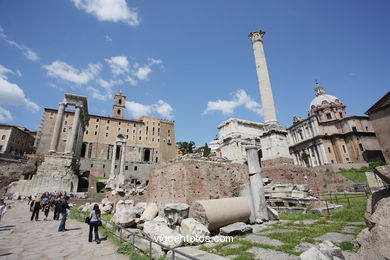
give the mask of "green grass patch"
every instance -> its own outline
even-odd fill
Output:
[[[353,243],[349,242],[343,242],[335,244],[339,247],[344,251],[354,251],[355,249],[355,247]]]
[[[109,177],[96,177],[96,180],[105,180],[109,179]]]
[[[305,214],[305,213],[290,214],[283,212],[280,215],[280,219],[283,220],[294,220],[296,221],[300,220],[313,219],[318,219],[322,216],[320,214],[310,213]]]
[[[372,170],[368,167],[363,167],[359,169],[354,168],[348,169],[339,169],[338,173],[343,176],[352,181],[356,183],[367,183],[367,181],[365,173],[366,171],[370,171]]]
[[[109,222],[111,219],[113,215],[111,214],[104,214],[106,215],[102,215],[101,218],[106,221]]]

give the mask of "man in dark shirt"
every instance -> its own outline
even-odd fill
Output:
[[[60,232],[66,231],[65,226],[66,221],[67,217],[67,210],[70,209],[68,202],[69,198],[69,197],[66,196],[63,202],[61,202],[60,207],[60,212],[62,216],[60,224],[58,230]]]

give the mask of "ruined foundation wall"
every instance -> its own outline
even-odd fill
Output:
[[[159,165],[151,176],[149,182],[147,198],[151,202],[156,202],[160,207],[168,203],[186,203],[190,205],[197,200],[204,200],[220,198],[232,197],[233,193],[239,191],[240,185],[249,183],[249,179],[247,166],[242,164],[213,162],[194,160],[175,160],[175,161],[163,163]]]
[[[281,165],[272,167],[262,168],[262,177],[270,178],[274,181],[280,181],[285,184],[309,184],[310,190],[314,193],[322,193],[325,191],[336,191],[338,186],[349,187],[353,185],[353,182],[342,176],[332,171],[328,170],[321,170],[294,165]]]

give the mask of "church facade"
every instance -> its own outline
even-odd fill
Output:
[[[372,161],[384,160],[380,151],[380,147],[369,118],[365,116],[346,116],[346,107],[337,97],[325,93],[324,89],[320,84],[316,83],[315,94],[316,96],[310,104],[307,118],[301,118],[296,115],[293,119],[293,125],[287,128],[290,146],[289,147],[290,153],[294,160],[295,164],[303,166],[312,167],[328,164],[345,163],[364,163]]]

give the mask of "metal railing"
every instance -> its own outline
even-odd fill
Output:
[[[181,252],[174,248],[172,248],[155,241],[148,237],[140,235],[130,231],[118,224],[109,222],[103,219],[100,220],[105,224],[102,226],[105,231],[109,233],[115,237],[119,239],[120,243],[125,242],[130,242],[132,246],[132,249],[131,254],[135,254],[135,247],[139,251],[143,253],[145,251],[135,246],[135,239],[136,237],[149,242],[148,255],[150,260],[154,259],[153,258],[152,251],[152,245],[155,244],[166,250],[164,251],[168,251],[172,252],[171,259],[174,260],[176,259],[176,254],[178,254],[187,258],[191,260],[200,260],[197,258],[189,255],[185,253]],[[117,235],[115,231],[113,231],[106,227],[109,225],[112,226],[118,229],[119,235]],[[127,234],[132,238],[131,241],[129,241],[123,238],[123,232]],[[79,217],[83,217],[85,220],[86,214],[81,212],[77,210],[78,215]]]

